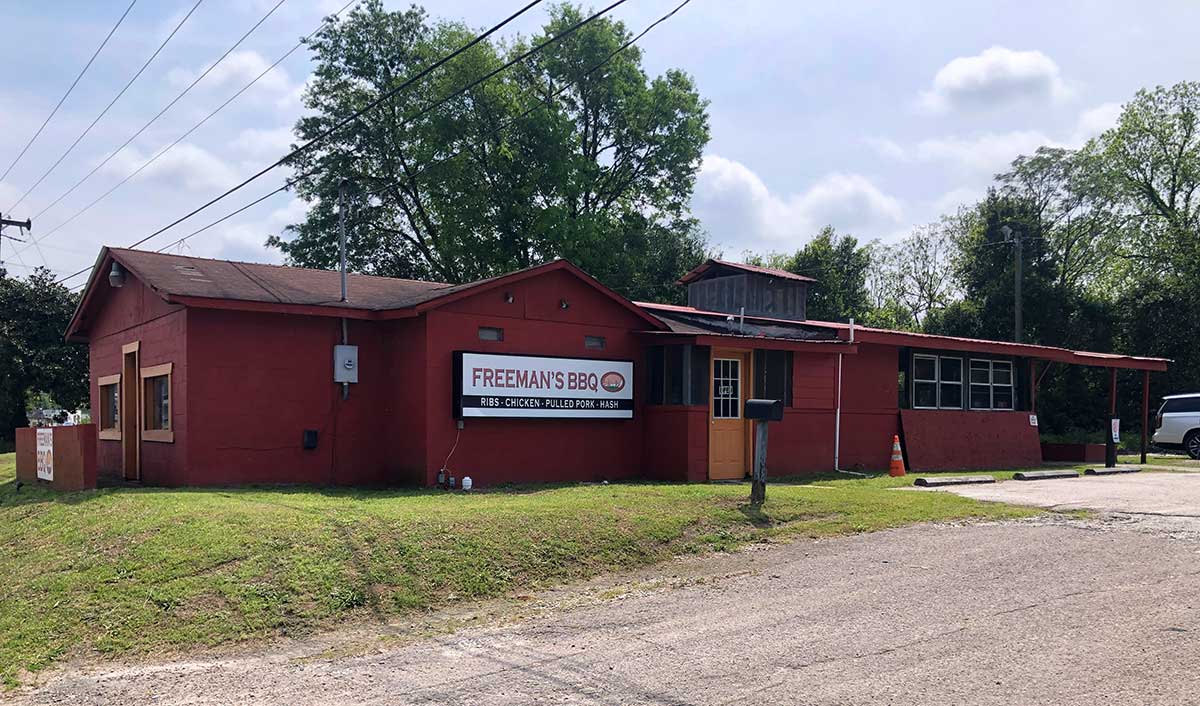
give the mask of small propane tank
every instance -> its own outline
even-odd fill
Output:
[[[448,488],[452,489],[456,487],[456,477],[450,474],[449,479]]]
[[[470,476],[464,476],[462,480],[462,490],[467,491],[471,490],[473,486],[473,482]]]

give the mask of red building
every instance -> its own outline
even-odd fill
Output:
[[[649,478],[698,481],[745,476],[753,455],[743,401],[758,396],[785,400],[784,421],[773,425],[767,466],[774,475],[889,466],[892,435],[901,435],[910,467],[920,470],[1031,466],[1042,461],[1035,412],[1037,377],[1049,362],[1161,372],[1167,360],[917,334],[807,320],[804,312],[810,279],[787,273],[712,260],[684,277],[689,307],[629,302],[568,262],[558,261],[462,286],[350,274],[347,301],[341,301],[339,273],[106,248],[102,250],[67,334],[69,339],[88,342],[99,473],[161,485],[277,483],[433,485],[441,468],[481,483]]]

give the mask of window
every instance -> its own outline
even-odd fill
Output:
[[[1175,398],[1166,400],[1159,414],[1172,413],[1191,413],[1200,412],[1200,397],[1186,397],[1184,398]]]
[[[963,362],[961,358],[950,356],[941,356],[917,354],[913,356],[912,376],[913,384],[913,409],[963,409]]]
[[[945,408],[961,409],[963,405],[963,362],[961,358],[947,357],[939,357],[939,394],[938,407]]]
[[[937,397],[938,393],[937,376],[937,357],[924,355],[913,355],[913,407],[919,409],[934,409],[938,407]]]
[[[499,342],[504,340],[504,331],[502,328],[494,327],[484,327],[482,326],[478,328],[478,336],[480,341]]]
[[[1011,361],[1004,361],[971,359],[970,364],[970,408],[978,410],[1014,410],[1014,392],[1013,369]]]
[[[665,346],[652,346],[647,349],[648,390],[647,403],[655,405],[706,405],[708,397],[708,379],[711,373],[708,368],[709,354],[707,347],[685,345],[669,345]]]
[[[142,403],[142,438],[146,441],[173,442],[171,406],[171,381],[172,363],[165,364],[141,369],[143,398]]]
[[[120,427],[120,374],[100,377],[98,381],[99,391],[98,428],[99,438],[119,440],[121,436]]]
[[[606,349],[606,337],[598,336],[584,335],[584,343],[585,349],[592,350],[599,350],[601,351]]]
[[[793,357],[791,351],[769,350],[756,350],[754,354],[754,397],[761,398],[782,400],[787,408],[792,406],[792,371]]]

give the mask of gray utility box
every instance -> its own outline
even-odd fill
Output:
[[[781,421],[783,417],[783,401],[776,399],[748,399],[745,403],[745,418],[751,420],[776,421]]]
[[[358,347],[353,345],[335,345],[334,352],[334,366],[333,375],[335,383],[358,383]]]

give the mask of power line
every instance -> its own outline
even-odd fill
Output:
[[[108,190],[37,239],[35,243],[40,243],[94,207],[180,143],[278,66],[312,37],[325,27],[332,19],[336,18],[350,6],[360,0],[350,0],[332,15],[324,19],[321,24],[225,101],[172,142],[163,148]],[[39,217],[71,193],[104,165],[101,163],[69,189],[34,216]]]
[[[249,184],[292,158],[305,152],[343,127],[415,83],[430,73],[476,45],[543,1],[533,0],[519,10],[488,30],[404,81],[399,86],[384,93],[367,105],[338,122],[304,144],[212,199],[128,247],[136,247],[208,208]],[[626,0],[618,0],[607,8],[578,23],[561,34],[541,44],[511,61],[413,115],[406,118],[404,122],[410,121],[450,100],[543,47],[568,35],[613,7],[623,4]],[[86,268],[75,273],[71,277],[87,272]]]
[[[140,128],[121,145],[111,152],[85,176],[52,203],[55,204],[87,180],[131,143],[188,93],[240,45],[280,7],[287,0],[278,0],[278,2],[248,30],[214,62],[210,65],[152,118]],[[49,206],[39,212],[38,216],[48,210]]]
[[[198,0],[193,6],[136,72],[107,105],[52,165],[29,187],[13,205],[13,209],[25,200],[29,194],[39,186],[66,158],[137,80],[187,21],[204,0]]]
[[[270,165],[181,217],[130,245],[129,248],[135,248],[213,205],[294,157],[303,153],[328,137],[337,130],[371,110],[497,31],[542,1],[534,0],[514,14],[405,81],[399,86],[386,92],[372,102],[340,121]],[[428,113],[514,65],[523,61],[546,47],[563,39],[627,1],[617,0],[611,4],[576,23],[562,32],[534,46],[516,57],[429,105],[402,119],[401,124],[406,124]],[[90,265],[58,281],[60,283],[91,270]],[[266,195],[273,195],[285,189],[286,185]],[[265,197],[249,205],[261,202]]]
[[[60,108],[82,78],[116,31],[121,25],[137,1],[132,1],[86,64],[39,128],[22,149],[0,178],[0,182],[4,180],[40,135],[44,129]]]
[[[250,202],[230,213],[180,238],[157,249],[160,253],[172,247],[184,243],[192,237],[206,231],[262,202],[275,195],[287,190],[303,179],[313,175],[319,170],[315,169],[290,179],[282,186]],[[684,0],[679,5],[646,27],[639,33],[611,52],[606,57],[583,73],[580,78],[586,78],[607,64],[618,55],[639,41],[652,30],[675,15],[680,10],[692,1]],[[544,99],[539,99],[527,109],[480,136],[487,137],[502,132],[559,96],[572,86],[565,83]],[[410,180],[422,175],[426,170],[449,161],[466,152],[465,148],[418,167],[409,176]],[[369,196],[379,194],[388,187],[383,187],[365,193]]]

